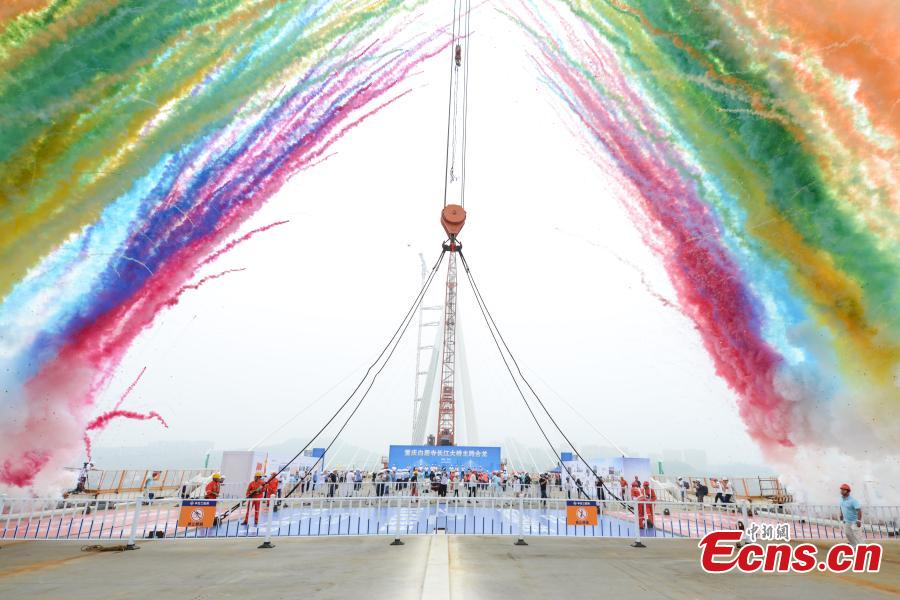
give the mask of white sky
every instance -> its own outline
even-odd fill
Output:
[[[446,57],[441,56],[410,82],[416,91],[346,136],[328,162],[297,175],[244,229],[281,219],[292,221],[236,248],[204,273],[239,267],[248,268],[188,294],[135,343],[99,405],[108,408],[146,364],[147,372],[124,407],[159,411],[171,425],[166,431],[153,422],[116,422],[94,442],[100,446],[138,445],[165,440],[214,439],[220,450],[251,445],[353,371],[360,375],[396,327],[419,288],[419,251],[431,265],[440,250],[446,107]],[[477,282],[511,347],[556,416],[577,444],[607,445],[548,389],[545,381],[616,443],[647,454],[667,448],[705,448],[718,461],[760,462],[759,453],[739,421],[732,394],[718,378],[690,322],[651,296],[641,284],[639,273],[619,261],[605,246],[644,270],[655,289],[672,300],[675,295],[663,270],[608,190],[611,185],[570,132],[566,114],[536,78],[523,38],[496,12],[483,9],[473,17],[467,195],[468,223],[460,236]],[[482,444],[511,438],[536,446],[542,443],[492,344],[467,284],[461,283],[459,317],[464,327]],[[415,356],[414,325],[345,434],[348,443],[386,454],[389,443],[407,443],[410,436]],[[317,429],[356,383],[353,376],[268,442],[307,436]],[[434,286],[433,303],[439,303],[443,272]]]

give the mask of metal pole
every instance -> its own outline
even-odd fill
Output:
[[[738,549],[743,546],[747,537],[747,530],[749,526],[749,522],[747,506],[746,502],[741,502],[741,511],[742,519],[741,524],[742,536],[741,540],[737,544]]]
[[[142,495],[139,495],[135,500],[135,509],[132,518],[132,524],[127,545],[125,547],[126,550],[135,550],[140,548],[135,544],[136,540],[136,534],[138,523],[138,518],[142,501]]]
[[[641,548],[647,547],[641,542],[638,502],[634,501],[634,518],[635,540],[632,545],[632,547]]]
[[[398,519],[397,527],[395,529],[395,536],[393,540],[390,545],[395,546],[404,545],[404,542],[400,540],[399,525],[399,517],[400,505],[401,499],[398,497],[397,501]],[[389,498],[388,505],[388,532],[390,527],[390,507],[391,501]],[[411,507],[411,498],[409,501]]]
[[[524,498],[520,497],[519,499],[520,501],[518,521],[519,533],[518,538],[514,545],[520,546],[524,546],[528,545],[523,538],[523,522],[524,502]]]
[[[275,496],[270,494],[269,498],[266,531],[264,542],[257,548],[262,549],[267,549],[275,547],[271,542],[271,537],[272,521],[275,502],[274,504]]]

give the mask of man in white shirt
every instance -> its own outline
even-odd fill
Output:
[[[686,502],[686,495],[688,488],[689,490],[689,485],[687,481],[682,477],[678,477],[677,483],[679,490],[680,498],[681,502]]]
[[[714,486],[715,495],[714,500],[714,505],[722,501],[723,497],[722,482],[717,479],[713,482]]]
[[[732,503],[733,499],[733,490],[729,482],[728,478],[723,478],[721,482],[721,486],[722,496],[723,503]]]

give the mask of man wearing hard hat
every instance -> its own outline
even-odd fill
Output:
[[[218,473],[214,473],[210,482],[207,483],[205,490],[205,499],[217,499],[221,492],[221,475]]]
[[[251,509],[251,507],[254,511],[254,518],[255,524],[259,524],[260,503],[259,499],[263,496],[265,489],[265,482],[262,480],[263,472],[256,472],[253,480],[249,483],[246,494],[247,498],[251,499],[247,506],[247,510],[243,524],[247,526]]]

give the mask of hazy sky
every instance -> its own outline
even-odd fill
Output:
[[[111,406],[144,365],[148,370],[125,407],[158,410],[171,424],[166,431],[153,422],[117,422],[94,441],[101,446],[144,444],[159,440],[215,439],[219,450],[251,446],[348,375],[356,373],[269,441],[310,435],[325,421],[390,336],[417,292],[420,281],[419,251],[432,264],[440,250],[444,144],[446,131],[446,60],[441,56],[408,83],[415,91],[347,136],[327,162],[296,176],[244,229],[288,218],[290,223],[254,238],[210,266],[204,275],[230,268],[247,268],[188,294],[137,341],[99,404]],[[484,8],[473,16],[467,196],[468,223],[460,236],[475,277],[509,344],[556,416],[577,443],[607,445],[555,395],[560,394],[617,444],[645,452],[681,447],[704,448],[719,462],[761,460],[737,414],[733,395],[718,378],[689,320],[651,295],[641,282],[641,270],[654,290],[674,300],[674,293],[658,259],[646,248],[613,193],[607,180],[573,130],[576,126],[538,79],[523,39],[500,14]],[[459,318],[464,327],[482,444],[512,437],[536,446],[540,436],[521,403],[484,326],[467,284],[460,284]],[[345,435],[348,443],[386,453],[389,443],[407,443],[410,437],[415,355],[413,326]],[[442,272],[430,303],[440,303]]]

